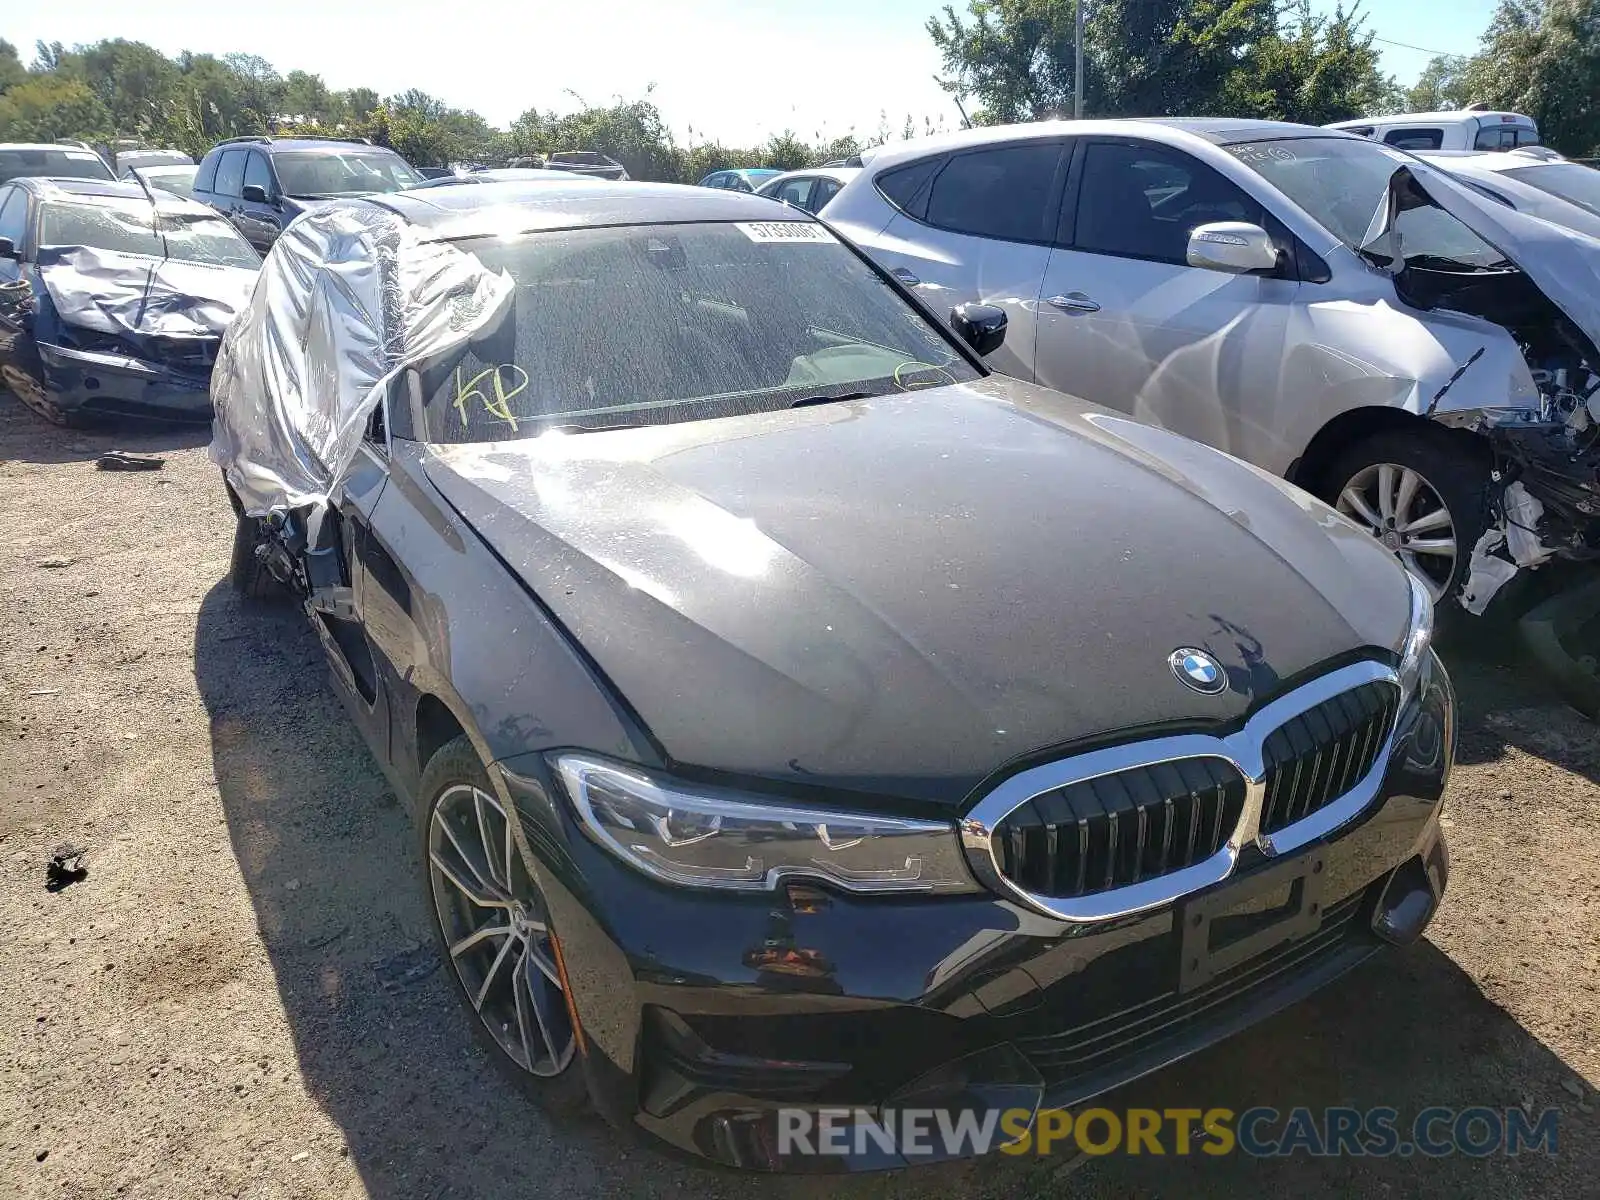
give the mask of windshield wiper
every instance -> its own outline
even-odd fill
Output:
[[[845,401],[850,401],[875,397],[878,393],[867,391],[853,391],[843,393],[812,396],[798,399],[790,403],[787,407],[796,408]]]

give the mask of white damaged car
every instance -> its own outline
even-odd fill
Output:
[[[1525,215],[1464,186],[1410,154],[1338,131],[1263,121],[1165,120],[1057,122],[972,130],[880,151],[829,205],[828,221],[942,312],[967,300],[1001,306],[1010,316],[1009,337],[989,365],[1207,442],[1321,495],[1388,545],[1433,593],[1479,613],[1512,576],[1555,559],[1600,559],[1600,241]]]

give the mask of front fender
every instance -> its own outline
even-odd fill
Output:
[[[390,756],[400,775],[413,784],[422,771],[416,716],[420,699],[431,695],[449,710],[486,762],[562,746],[579,746],[637,761],[654,761],[654,748],[606,681],[528,591],[415,468],[424,450],[417,444],[396,441],[390,479],[371,515],[371,536],[362,601],[363,618],[374,649],[391,672],[394,714]]]

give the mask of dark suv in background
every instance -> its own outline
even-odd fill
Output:
[[[420,174],[392,150],[360,142],[333,139],[279,138],[257,135],[227,139],[212,149],[201,162],[194,185],[194,198],[222,212],[258,251],[265,253],[274,243],[284,226],[309,208],[328,200],[398,191],[421,182]]]

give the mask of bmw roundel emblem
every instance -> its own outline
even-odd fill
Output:
[[[1210,655],[1204,651],[1189,647],[1180,647],[1169,656],[1169,665],[1179,681],[1194,690],[1207,695],[1216,695],[1227,689],[1228,681],[1222,666]]]

